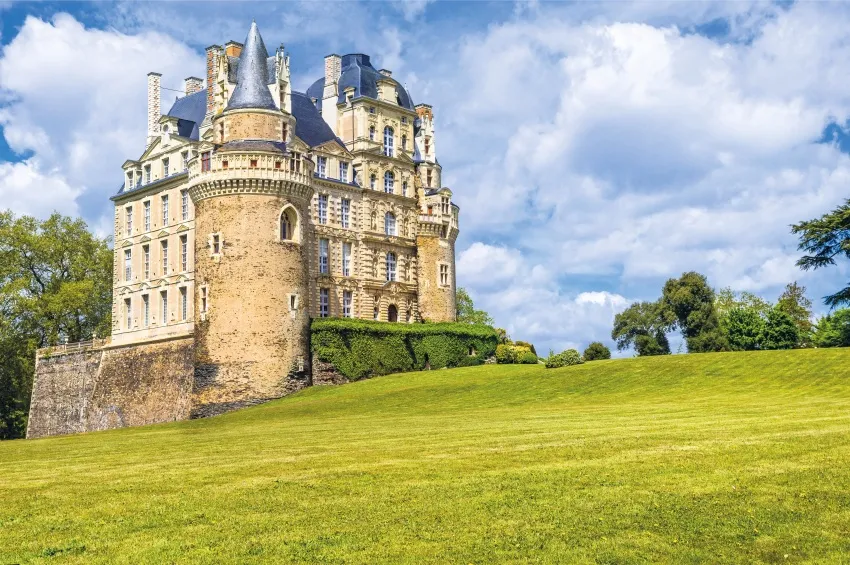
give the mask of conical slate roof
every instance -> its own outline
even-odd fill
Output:
[[[268,53],[255,21],[252,23],[239,58],[236,87],[227,105],[227,109],[251,108],[272,109],[278,109],[267,86],[267,63]]]

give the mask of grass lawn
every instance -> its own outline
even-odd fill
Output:
[[[850,563],[850,348],[793,351],[711,354],[603,361],[551,371],[535,366],[489,366],[388,376],[340,387],[311,389],[279,401],[212,419],[39,440],[0,442],[0,563],[494,563]]]

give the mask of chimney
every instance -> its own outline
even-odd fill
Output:
[[[335,133],[337,133],[337,120],[338,84],[341,74],[341,57],[336,54],[332,54],[325,57],[325,70],[324,87],[322,105],[320,111],[323,118]]]
[[[206,67],[207,101],[207,114],[214,112],[214,94],[219,57],[222,49],[219,45],[212,45],[206,48]]]
[[[326,92],[325,96],[327,97],[327,89],[332,83],[334,86],[338,83],[341,73],[341,57],[336,54],[332,54],[325,57],[325,86]],[[333,93],[337,94],[335,87]]]
[[[185,79],[185,93],[187,96],[195,93],[203,89],[203,79],[196,77],[192,76]]]
[[[238,58],[241,54],[244,44],[230,40],[225,46],[225,53],[227,56],[234,57]]]
[[[390,70],[384,69],[380,69],[378,72],[382,75],[386,77],[392,77],[392,73]]]
[[[150,72],[148,76],[147,99],[148,119],[147,147],[150,145],[159,132],[159,121],[161,117],[161,73]]]

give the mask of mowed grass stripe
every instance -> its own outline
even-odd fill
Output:
[[[212,419],[0,445],[0,562],[66,563],[209,563],[232,562],[320,563],[644,563],[848,563],[850,532],[850,350],[833,349],[678,356],[604,361],[552,371],[533,366],[489,366],[394,375],[333,388],[314,388],[275,402]]]

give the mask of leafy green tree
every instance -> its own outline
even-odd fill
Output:
[[[110,332],[113,257],[107,239],[100,239],[89,232],[84,222],[55,214],[43,221],[28,216],[16,217],[8,211],[0,213],[0,438],[19,437],[24,433],[31,391],[35,348],[58,344],[62,339],[71,342],[87,340],[96,335],[105,336]]]
[[[763,346],[764,349],[789,349],[795,347],[799,340],[799,330],[797,325],[792,317],[777,306],[772,309],[768,314],[765,323]]]
[[[705,276],[695,272],[687,272],[677,279],[668,279],[663,288],[661,302],[664,309],[670,312],[675,319],[676,325],[681,331],[690,353],[728,350],[728,342],[720,325],[715,308],[715,295]],[[662,314],[666,317],[670,314]]]
[[[850,346],[850,308],[843,308],[835,311],[819,319],[812,334],[812,340],[814,345],[818,347],[845,347]]]
[[[806,347],[811,344],[811,333],[813,329],[813,325],[811,321],[812,311],[812,301],[806,297],[806,287],[797,284],[797,281],[787,285],[778,300],[777,307],[780,311],[784,312],[792,318],[797,326],[800,339],[798,346]]]
[[[735,292],[729,287],[725,287],[716,292],[715,303],[715,311],[722,324],[724,319],[731,310],[738,308],[752,309],[760,315],[764,317],[772,307],[770,303],[759,296],[749,292]]]
[[[834,210],[818,218],[792,225],[792,233],[799,236],[798,249],[807,253],[797,261],[797,265],[807,271],[829,266],[836,264],[835,258],[841,256],[850,258],[850,199]],[[824,298],[824,303],[831,307],[850,303],[850,286],[846,286],[835,293]]]
[[[615,316],[614,325],[611,336],[616,342],[618,350],[623,350],[633,346],[639,356],[670,354],[670,349],[666,334],[672,323],[661,305],[657,302],[636,302],[628,308]]]
[[[522,340],[518,340],[514,342],[514,345],[528,348],[536,357],[536,350],[534,346],[534,345],[529,342],[521,341]]]
[[[592,342],[585,350],[583,356],[586,361],[609,359],[611,358],[611,352],[609,348],[600,342]]]
[[[459,287],[456,292],[456,300],[457,322],[471,324],[476,323],[488,325],[493,325],[493,320],[487,312],[482,310],[476,310],[472,299],[464,287]]]
[[[724,324],[731,350],[755,350],[761,347],[765,329],[765,320],[757,308],[737,307],[727,313]]]

